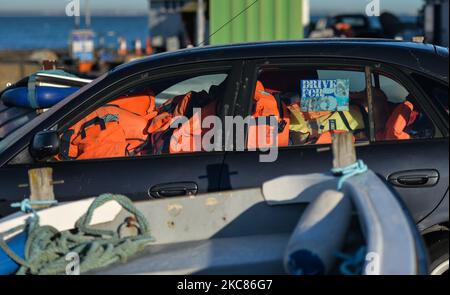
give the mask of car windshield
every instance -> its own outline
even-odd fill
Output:
[[[23,136],[29,132],[37,125],[38,125],[54,114],[55,111],[67,103],[75,96],[77,96],[86,91],[104,79],[108,74],[107,72],[90,83],[86,85],[79,90],[75,93],[66,98],[45,112],[26,123],[22,126],[12,132],[0,141],[0,155],[9,147]]]

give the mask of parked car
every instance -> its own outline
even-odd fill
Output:
[[[322,172],[329,167],[331,154],[322,152],[330,146],[312,134],[305,135],[287,100],[298,99],[301,81],[340,79],[348,82],[349,112],[329,112],[324,122],[319,116],[307,122],[320,122],[317,133],[336,130],[336,126],[354,133],[358,155],[370,168],[392,184],[399,193],[422,233],[430,251],[431,269],[435,274],[448,272],[448,200],[449,174],[448,49],[431,45],[393,41],[340,39],[254,43],[189,49],[153,56],[118,67],[86,86],[0,141],[0,214],[5,215],[12,212],[10,204],[29,196],[28,169],[46,167],[53,168],[54,189],[57,199],[62,202],[87,198],[107,192],[124,194],[135,200],[141,200],[254,187],[266,181],[282,175]],[[152,142],[136,152],[126,152],[126,156],[103,157],[95,151],[84,157],[77,154],[67,157],[68,146],[64,136],[69,132],[70,143],[81,150],[85,148],[73,140],[82,131],[73,127],[82,122],[100,131],[105,129],[105,122],[117,122],[119,116],[103,116],[102,121],[92,114],[109,107],[120,107],[110,102],[142,98],[143,93],[153,93],[157,113],[174,109],[180,100],[170,97],[213,96],[217,105],[212,112],[224,120],[226,116],[255,116],[256,90],[283,101],[278,104],[279,118],[284,118],[281,130],[289,135],[285,143],[280,142],[276,162],[260,162],[261,149],[238,151],[231,132],[223,132],[214,152],[176,153],[166,146],[171,140]],[[192,109],[197,103],[187,103],[184,114],[193,117]],[[246,130],[247,138],[251,131],[250,126]],[[87,122],[85,118],[94,118],[93,122]],[[87,131],[84,138],[90,138]]]

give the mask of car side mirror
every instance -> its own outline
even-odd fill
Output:
[[[58,135],[57,131],[41,131],[35,134],[32,140],[30,148],[30,153],[33,158],[37,161],[42,161],[58,155],[60,150],[60,139]]]

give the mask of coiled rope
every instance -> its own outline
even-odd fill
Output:
[[[69,253],[75,253],[79,258],[79,264],[80,274],[110,265],[119,261],[125,263],[128,258],[143,250],[148,243],[154,241],[146,218],[133,204],[131,200],[122,195],[104,194],[96,198],[85,214],[78,219],[73,230],[60,232],[52,226],[39,226],[39,214],[35,214],[27,220],[26,224],[14,228],[0,235],[0,246],[20,267],[16,274],[50,275],[65,274],[68,263],[65,256]],[[91,227],[90,223],[95,210],[109,201],[115,201],[127,211],[135,216],[139,231],[138,236],[128,237],[120,237],[118,232],[114,231],[96,229]],[[26,230],[28,237],[25,248],[25,259],[21,258],[12,251],[4,241],[4,237]],[[25,204],[23,208],[29,208]]]

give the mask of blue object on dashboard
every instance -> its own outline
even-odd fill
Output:
[[[25,255],[25,249],[27,238],[27,234],[25,231],[17,235],[6,241],[6,243],[11,250],[18,256],[23,259]],[[20,267],[14,260],[9,257],[9,255],[0,248],[0,275],[9,275],[15,273]]]
[[[5,91],[1,97],[1,99],[6,105],[36,109],[37,108],[49,108],[56,104],[65,98],[79,90],[79,88],[75,87],[68,87],[62,88],[56,87],[40,86],[35,87],[35,102],[30,101],[29,96],[28,87],[19,87],[10,89]]]

